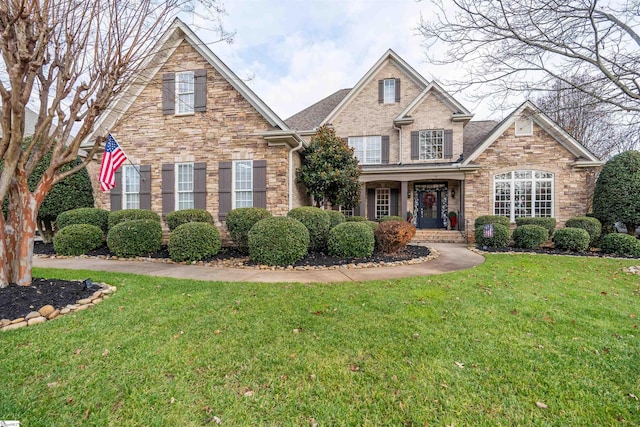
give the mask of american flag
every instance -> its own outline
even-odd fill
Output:
[[[107,139],[103,156],[99,176],[99,183],[100,181],[102,191],[105,192],[115,187],[115,172],[127,159],[127,157],[115,139],[109,134]]]

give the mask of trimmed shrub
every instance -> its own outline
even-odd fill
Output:
[[[510,231],[508,227],[502,224],[498,223],[493,223],[493,228],[494,230],[493,237],[484,237],[484,224],[481,225],[475,228],[475,238],[476,242],[479,247],[492,247],[496,248],[501,247],[505,247],[509,246],[510,240]],[[487,223],[491,225],[491,222]]]
[[[366,224],[371,228],[374,233],[378,230],[380,223],[379,223],[375,221],[366,221]]]
[[[262,208],[250,207],[252,208],[240,208],[234,209],[228,212],[225,220],[226,226],[231,238],[236,244],[239,250],[248,254],[248,234],[252,227],[259,221],[272,216],[270,212]]]
[[[524,225],[516,228],[512,235],[515,245],[515,247],[529,249],[538,247],[548,240],[548,232],[546,228],[538,225]]]
[[[186,209],[172,212],[166,215],[165,219],[170,231],[174,231],[179,226],[186,223],[195,222],[199,222],[211,224],[214,224],[213,216],[207,211],[203,209]]]
[[[330,230],[328,241],[328,253],[330,256],[347,257],[369,257],[373,252],[375,244],[374,234],[370,227],[365,223],[361,222],[354,222],[346,223],[346,222],[336,226]]]
[[[128,257],[143,256],[160,250],[162,242],[162,228],[159,221],[148,219],[139,219],[137,220],[128,220],[119,223],[110,228],[107,237],[107,245],[111,252],[120,257]]]
[[[116,225],[126,221],[139,220],[152,220],[160,223],[161,221],[160,215],[150,210],[138,209],[126,209],[124,210],[114,211],[109,214],[108,221],[108,226],[109,230]]]
[[[101,228],[88,224],[71,224],[56,233],[53,239],[53,243],[56,254],[68,256],[75,256],[84,254],[101,246],[103,241],[104,234]]]
[[[640,240],[630,235],[626,234],[611,233],[606,235],[602,238],[600,247],[603,253],[611,254],[615,254],[623,256],[627,256],[640,257]]]
[[[548,232],[548,239],[552,236],[555,230],[556,226],[556,219],[549,217],[516,217],[516,226],[531,225],[538,225],[544,227]]]
[[[188,222],[178,226],[171,234],[168,241],[168,249],[171,259],[177,262],[186,261],[190,262],[203,260],[214,256],[218,253],[221,247],[221,240],[220,233],[214,225],[204,222]]]
[[[76,224],[87,224],[95,226],[101,229],[105,236],[108,230],[108,219],[110,212],[104,209],[92,208],[80,208],[78,209],[69,210],[58,215],[56,222],[58,230],[60,230],[68,226]]]
[[[403,221],[389,221],[381,222],[375,232],[375,240],[380,251],[387,254],[396,252],[405,247],[416,233],[416,227],[406,221],[402,220]]]
[[[568,228],[557,229],[553,235],[553,240],[555,248],[563,250],[582,252],[587,250],[589,246],[590,237],[588,232],[584,229],[567,227]]]
[[[369,220],[365,217],[361,216],[349,216],[351,217],[346,217],[345,220],[347,222],[362,222],[367,221]]]
[[[506,217],[502,216],[494,215],[484,215],[476,218],[474,225],[475,229],[486,224],[499,224],[504,226],[508,228],[510,227],[510,219]]]
[[[310,239],[308,229],[299,221],[293,218],[287,217],[273,217],[260,220],[254,225],[249,232],[248,237],[248,244],[250,259],[259,264],[263,264],[272,266],[283,265],[290,265],[304,257],[307,253]]]
[[[311,251],[320,252],[325,250],[329,231],[330,229],[330,218],[328,212],[319,208],[306,206],[295,208],[288,212],[287,216],[297,220],[306,226],[309,232],[309,250]]]
[[[345,222],[345,217],[343,213],[338,211],[330,210],[325,211],[328,213],[330,221],[330,229],[332,229],[336,226]]]
[[[595,242],[599,239],[602,231],[602,227],[600,222],[597,218],[585,216],[583,217],[575,217],[570,219],[566,221],[565,226],[572,228],[579,228],[583,229],[589,233],[590,237],[590,245],[593,246]]]
[[[392,221],[404,221],[404,219],[402,217],[398,216],[384,216],[379,219],[379,222]]]

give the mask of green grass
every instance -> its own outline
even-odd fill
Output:
[[[487,262],[475,269],[451,274],[401,280],[335,284],[268,284],[200,282],[86,271],[36,270],[36,276],[103,281],[118,286],[118,293],[92,310],[75,313],[45,324],[0,334],[0,419],[20,419],[23,426],[170,426],[216,425],[217,416],[225,426],[250,425],[308,426],[315,420],[321,426],[359,425],[472,426],[555,425],[560,426],[637,425],[640,415],[640,367],[640,277],[623,273],[622,268],[635,262],[622,260],[520,255],[487,255]],[[536,401],[548,405],[546,409],[537,408]]]

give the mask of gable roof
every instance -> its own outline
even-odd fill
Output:
[[[322,121],[320,124],[330,123],[333,118],[353,99],[357,96],[364,87],[368,84],[387,61],[393,61],[397,67],[407,75],[420,89],[425,89],[430,83],[412,67],[397,54],[392,49],[388,49],[372,67],[367,72],[350,91],[334,108]]]
[[[417,97],[396,117],[395,121],[401,121],[410,117],[412,112],[422,103],[430,92],[434,92],[437,98],[453,112],[454,116],[454,120],[470,120],[473,114],[441,87],[437,82],[433,81],[427,85]]]
[[[480,143],[482,143],[489,134],[496,126],[500,122],[493,120],[486,120],[482,121],[471,121],[466,124],[463,129],[463,158],[465,159],[469,157],[469,156]]]
[[[283,120],[269,107],[223,62],[219,59],[197,35],[184,23],[177,17],[154,46],[145,60],[141,65],[139,73],[134,78],[113,101],[107,109],[96,122],[94,129],[83,142],[82,147],[92,146],[96,136],[104,134],[105,130],[112,128],[120,119],[183,41],[187,41],[218,73],[256,109],[273,127],[285,131],[290,130]]]
[[[473,161],[501,136],[509,127],[514,125],[515,121],[524,114],[528,113],[533,120],[538,125],[575,156],[577,160],[575,165],[582,166],[597,166],[604,163],[581,144],[566,131],[544,113],[530,101],[525,101],[503,120],[494,127],[489,133],[484,140],[477,144],[467,156],[466,154],[462,165],[468,165]]]
[[[329,114],[347,95],[352,90],[347,88],[348,89],[341,89],[314,104],[286,119],[285,122],[291,129],[303,131],[304,130],[315,130]]]

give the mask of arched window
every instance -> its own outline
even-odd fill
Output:
[[[515,222],[516,217],[553,217],[553,173],[529,170],[518,170],[503,173],[494,176],[494,214],[509,217],[511,222]]]

